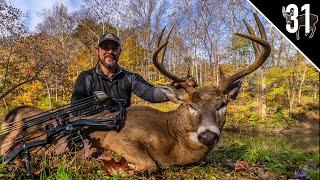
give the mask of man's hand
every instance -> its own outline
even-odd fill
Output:
[[[170,86],[158,86],[160,89],[166,96],[170,101],[175,103],[178,104],[182,104],[183,102],[183,101],[182,97],[179,97],[178,92],[179,90],[174,87]]]

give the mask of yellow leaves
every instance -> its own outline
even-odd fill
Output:
[[[168,83],[164,77],[162,77],[158,79],[152,81],[152,84],[157,85],[163,85],[168,84]]]
[[[288,88],[288,87],[284,85],[279,87],[273,88],[272,88],[268,94],[274,96],[279,95],[283,95],[287,92]]]
[[[285,69],[278,67],[273,67],[271,68],[265,68],[264,71],[265,71],[264,73],[266,77],[265,80],[266,85],[270,85],[279,81],[282,81],[286,75],[286,69]]]
[[[77,62],[70,64],[70,68],[73,72],[78,71],[82,71],[91,68],[90,56],[92,55],[88,50],[84,49],[80,49],[75,55],[75,61]],[[95,62],[93,62],[95,65],[96,59],[91,60]]]
[[[139,65],[141,61],[145,59],[144,56],[145,53],[143,52],[145,51],[142,47],[138,45],[136,38],[136,37],[133,36],[124,41],[122,45],[123,50],[121,55],[120,58],[120,62],[122,66],[129,69],[131,67]]]
[[[32,103],[33,101],[31,97],[30,98],[30,93],[25,93],[21,96],[17,96],[12,102],[12,105],[16,106],[21,105],[33,105]]]
[[[33,91],[38,91],[38,90],[43,88],[42,84],[38,81],[35,81],[35,82],[28,84],[24,86],[24,89],[31,89]]]
[[[308,72],[307,71],[307,76],[309,76],[309,77],[314,79],[318,79],[319,82],[319,77],[320,73],[314,68],[310,68]]]
[[[39,93],[43,91],[43,87],[41,83],[38,81],[34,81],[36,82],[26,84],[23,86],[22,87],[22,92],[24,93],[18,94],[18,93],[13,97],[12,104],[13,106],[26,105],[34,105],[38,97]]]
[[[250,93],[249,92],[241,91],[241,94],[240,92],[239,97],[243,98],[244,99],[249,99],[250,97]]]

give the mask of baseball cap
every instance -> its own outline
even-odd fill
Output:
[[[100,37],[98,45],[99,46],[103,43],[107,41],[112,41],[116,42],[119,46],[121,46],[120,44],[120,40],[115,34],[111,33],[107,33],[105,34],[104,34]]]

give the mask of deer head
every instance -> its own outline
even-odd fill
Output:
[[[290,24],[291,22],[291,16],[295,15],[294,14],[294,12],[292,8],[291,10],[288,14],[286,11],[286,9],[283,5],[282,10],[283,17],[286,19],[286,24]]]
[[[263,64],[268,57],[271,50],[270,45],[267,41],[265,30],[262,24],[256,14],[253,14],[260,33],[260,37],[255,35],[253,30],[245,20],[244,22],[249,33],[249,35],[240,33],[236,33],[236,35],[246,38],[252,41],[255,54],[255,61],[245,69],[239,72],[227,77],[224,75],[222,70],[220,67],[220,83],[218,87],[204,87],[198,88],[197,84],[189,74],[184,78],[180,78],[174,75],[165,69],[163,63],[164,55],[172,27],[164,41],[161,45],[161,39],[164,31],[163,29],[158,39],[158,47],[153,54],[153,62],[157,69],[164,75],[174,81],[171,86],[162,87],[162,89],[170,100],[173,102],[181,104],[179,109],[183,109],[184,113],[188,114],[191,122],[195,127],[190,127],[189,131],[195,130],[196,134],[192,134],[194,141],[197,141],[209,147],[214,146],[219,140],[225,121],[227,104],[231,101],[236,99],[244,77],[254,71]],[[162,52],[160,62],[157,57],[157,56],[162,49]]]

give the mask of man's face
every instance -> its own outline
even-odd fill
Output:
[[[115,42],[111,41],[107,41],[107,42],[100,44],[100,46],[96,48],[96,54],[97,54],[100,61],[100,63],[101,63],[107,68],[115,67],[119,59],[120,53],[121,53],[121,49],[119,45]]]

